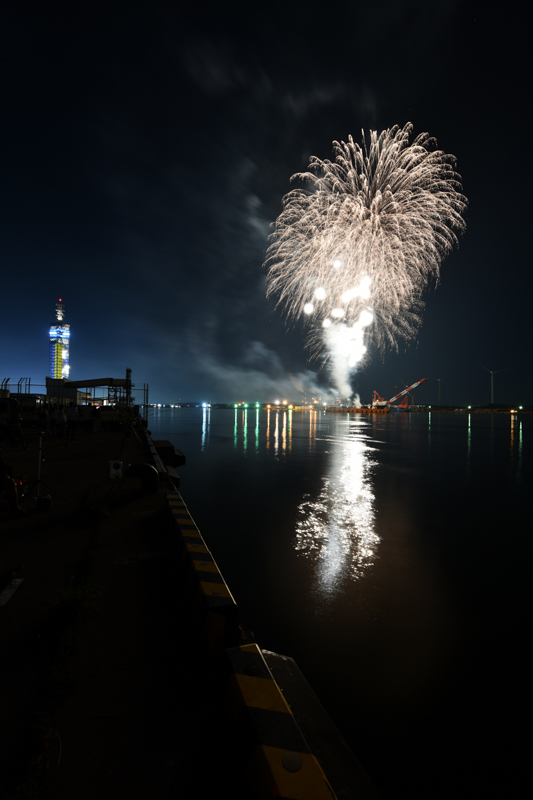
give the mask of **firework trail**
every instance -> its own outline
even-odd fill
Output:
[[[362,147],[353,141],[333,143],[334,162],[311,156],[309,172],[293,175],[291,179],[305,182],[309,187],[294,189],[285,196],[266,255],[268,295],[277,297],[290,319],[303,318],[310,329],[308,343],[314,354],[324,353],[330,358],[333,380],[338,391],[347,398],[351,392],[349,374],[364,360],[370,342],[383,351],[387,345],[397,349],[399,339],[411,339],[421,323],[422,295],[430,279],[438,280],[440,263],[457,243],[457,235],[466,227],[462,216],[468,203],[462,194],[461,177],[455,171],[455,157],[437,149],[436,140],[424,132],[409,143],[413,125],[409,123],[402,128],[395,126],[380,133],[371,130],[368,143],[363,132]]]

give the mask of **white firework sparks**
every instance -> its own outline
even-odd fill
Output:
[[[348,142],[333,142],[335,162],[312,157],[308,172],[295,174],[291,179],[306,182],[311,188],[296,188],[285,196],[266,257],[268,294],[276,296],[290,318],[304,318],[310,329],[309,343],[316,354],[325,347],[331,359],[336,388],[346,397],[350,392],[349,375],[364,358],[368,344],[372,343],[381,349],[388,345],[396,349],[400,338],[408,340],[414,335],[421,321],[422,295],[430,279],[438,280],[440,263],[457,243],[457,235],[466,227],[462,216],[468,203],[462,193],[461,178],[455,171],[455,157],[437,149],[435,140],[426,133],[420,134],[409,144],[413,126],[409,123],[402,128],[395,126],[382,132],[371,131],[368,144],[363,134],[362,148],[349,137]]]

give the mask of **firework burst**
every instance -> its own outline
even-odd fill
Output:
[[[409,123],[402,128],[395,126],[380,133],[371,130],[368,143],[363,132],[362,147],[353,141],[333,143],[334,161],[311,158],[308,172],[295,174],[290,180],[304,182],[307,186],[292,190],[283,198],[283,209],[276,222],[266,257],[268,296],[276,296],[290,319],[303,318],[309,328],[309,345],[316,356],[321,352],[331,359],[333,376],[337,389],[344,395],[350,394],[349,375],[364,358],[370,343],[381,349],[389,346],[397,349],[399,339],[411,339],[420,325],[424,290],[431,279],[438,280],[440,263],[457,243],[457,235],[466,227],[462,216],[468,203],[462,193],[461,178],[455,171],[455,157],[437,149],[436,140],[424,132],[409,143],[413,125]]]

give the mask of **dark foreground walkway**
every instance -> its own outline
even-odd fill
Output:
[[[51,506],[38,511],[31,496],[25,506],[28,513],[17,519],[3,506],[0,510],[0,570],[3,586],[18,587],[0,609],[0,662],[2,666],[0,745],[0,793],[2,797],[92,800],[99,798],[249,797],[226,722],[218,673],[199,640],[186,588],[176,575],[176,540],[165,521],[165,486],[159,492],[143,493],[140,478],[127,478],[118,489],[109,476],[109,460],[118,459],[126,465],[148,460],[135,433],[120,430],[80,437],[68,448],[65,441],[44,437],[41,494],[50,493]],[[1,453],[16,475],[36,476],[38,434],[26,437],[27,451],[4,446]]]

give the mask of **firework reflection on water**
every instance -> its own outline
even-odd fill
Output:
[[[374,562],[379,541],[374,529],[374,496],[372,484],[373,472],[377,463],[372,456],[373,450],[365,433],[366,425],[357,418],[350,423],[349,435],[335,440],[331,452],[331,461],[328,474],[323,477],[323,487],[315,499],[308,495],[299,506],[296,527],[295,550],[316,564],[316,593],[324,599],[333,599],[347,580],[359,579]]]

